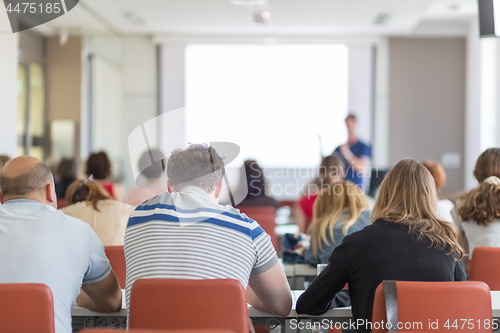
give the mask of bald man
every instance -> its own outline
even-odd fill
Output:
[[[0,283],[42,283],[49,286],[53,294],[54,304],[56,333],[72,333],[72,325],[71,311],[76,301],[83,306],[97,312],[115,312],[121,308],[121,291],[117,280],[104,253],[104,248],[89,224],[68,216],[57,210],[57,202],[53,177],[48,167],[36,158],[25,156],[14,159],[6,163],[0,175],[0,203]]]

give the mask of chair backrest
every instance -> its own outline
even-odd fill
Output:
[[[109,260],[112,268],[118,280],[121,289],[125,289],[126,283],[126,265],[124,251],[124,246],[105,246],[105,253]]]
[[[277,253],[279,250],[279,246],[275,232],[276,224],[276,211],[274,207],[270,206],[240,206],[236,207],[243,213],[252,219],[258,222],[259,224],[270,237],[273,244]]]
[[[205,329],[201,328],[200,329],[186,330],[159,330],[137,329],[130,329],[126,331],[121,331],[127,333],[237,333],[229,330],[221,329],[213,329],[209,328]],[[84,330],[79,333],[97,333],[116,332],[120,332],[115,330],[107,329],[93,329],[89,330]]]
[[[486,284],[482,282],[417,282],[397,281],[398,323],[408,326],[398,329],[405,332],[416,331],[424,331],[443,332],[449,330],[444,325],[448,324],[451,332],[492,332],[492,327],[485,324],[492,321],[492,311],[490,290]],[[376,290],[373,308],[372,333],[388,332],[385,326],[376,328],[376,323],[387,322],[383,284],[379,284]],[[437,321],[439,326],[438,330],[428,326]],[[464,324],[464,320],[470,320]],[[474,325],[472,331],[470,325]],[[418,328],[420,322],[422,326]]]
[[[0,284],[0,332],[17,333],[55,333],[53,296],[49,286],[42,284],[19,284]]]
[[[500,291],[500,248],[488,247],[476,247],[473,251],[470,264],[469,281],[480,281],[485,282],[489,286],[490,290]]]
[[[238,333],[248,332],[248,315],[246,295],[246,291],[239,281],[230,279],[191,280],[171,279],[140,279],[134,282],[131,290],[128,322],[130,328],[155,329],[228,329]]]
[[[57,208],[60,209],[61,209],[68,206],[68,203],[66,199],[62,198],[58,199],[57,200]]]

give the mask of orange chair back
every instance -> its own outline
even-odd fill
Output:
[[[112,268],[118,280],[121,289],[125,289],[126,283],[126,265],[124,251],[124,246],[105,246],[105,253],[109,260]]]
[[[259,224],[270,237],[276,251],[279,252],[279,246],[275,232],[276,224],[276,211],[274,207],[270,206],[244,206],[240,207],[236,207],[242,212],[252,219],[258,222]]]
[[[228,329],[238,333],[248,332],[248,316],[246,292],[239,281],[230,279],[193,280],[167,279],[140,279],[135,281],[131,289],[129,315],[128,319],[130,328],[153,329]]]
[[[219,329],[205,329],[183,330],[159,330],[137,329],[131,329],[126,331],[121,331],[127,333],[127,332],[132,333],[237,333],[229,330]],[[96,333],[117,332],[121,332],[117,331],[108,329],[93,329],[89,330],[84,330],[79,333]]]
[[[480,281],[485,282],[489,286],[490,290],[496,291],[500,291],[500,248],[488,247],[478,247],[474,249],[470,264],[469,281]]]
[[[57,208],[60,209],[61,209],[68,206],[68,203],[66,199],[60,198],[62,199],[57,199]]]
[[[423,332],[443,332],[447,331],[460,332],[493,332],[491,325],[487,328],[484,324],[492,321],[492,311],[490,290],[484,282],[417,282],[397,281],[398,323],[409,326],[400,328],[399,331],[404,332],[418,331]],[[387,321],[383,284],[381,284],[376,288],[373,310],[372,324]],[[373,326],[372,333],[388,332],[387,327],[382,328]],[[437,321],[439,326],[437,330],[428,325]],[[421,328],[412,323],[422,323]],[[464,326],[464,319],[470,320]],[[474,325],[472,331],[468,324]],[[445,328],[448,322],[450,329]],[[458,327],[453,327],[454,322]]]
[[[53,296],[49,287],[43,284],[0,284],[0,332],[17,333],[55,333]]]

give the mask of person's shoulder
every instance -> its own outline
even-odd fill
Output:
[[[72,215],[89,209],[93,209],[92,206],[88,205],[88,202],[84,201],[76,203],[75,203],[62,208],[62,209],[58,210],[61,211],[65,214],[72,216]]]
[[[80,230],[82,229],[90,228],[89,224],[76,217],[72,216],[70,213],[70,209],[64,209],[60,210],[57,210],[52,218],[53,221],[58,221],[62,227],[72,229],[76,229]],[[85,204],[85,202],[81,202],[76,204],[65,207],[65,208],[69,208],[75,205],[81,204]],[[83,205],[78,206],[83,207]]]

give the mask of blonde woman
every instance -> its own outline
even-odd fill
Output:
[[[69,206],[62,209],[65,214],[80,219],[89,224],[97,235],[104,246],[119,245],[124,245],[125,230],[127,225],[129,216],[135,207],[113,199],[100,183],[90,177],[85,180],[77,180],[70,185],[67,190],[66,196]]]
[[[489,247],[500,247],[500,148],[490,148],[483,152],[479,157],[475,166],[474,175],[479,183],[478,187],[465,194],[457,201],[456,208],[451,212],[455,223],[461,232],[463,246],[468,249],[467,253],[472,255],[474,248],[482,246]],[[464,260],[468,269],[469,258]]]
[[[314,203],[321,189],[344,179],[344,173],[345,165],[340,156],[333,152],[333,154],[322,159],[318,172],[318,178],[309,184],[306,189],[306,193],[298,200],[294,207],[294,213],[297,225],[299,226],[299,232],[309,234],[312,221]]]
[[[311,264],[326,264],[334,248],[340,244],[345,236],[354,232],[362,229],[370,223],[370,215],[369,206],[365,195],[360,187],[349,181],[343,181],[332,184],[323,189],[318,196],[314,204],[313,211],[313,217],[311,237],[311,245],[304,255],[304,259]]]
[[[458,242],[458,231],[454,225],[440,219],[436,212],[436,191],[434,181],[428,170],[422,164],[410,159],[405,159],[396,164],[389,172],[382,183],[379,194],[372,213],[372,224],[357,232],[345,237],[342,243],[334,249],[327,266],[297,301],[296,309],[299,314],[320,315],[328,310],[337,293],[348,283],[354,322],[371,322],[374,294],[377,287],[383,280],[418,281],[466,281],[462,260],[463,251]],[[370,332],[370,326],[358,325],[358,332]]]

